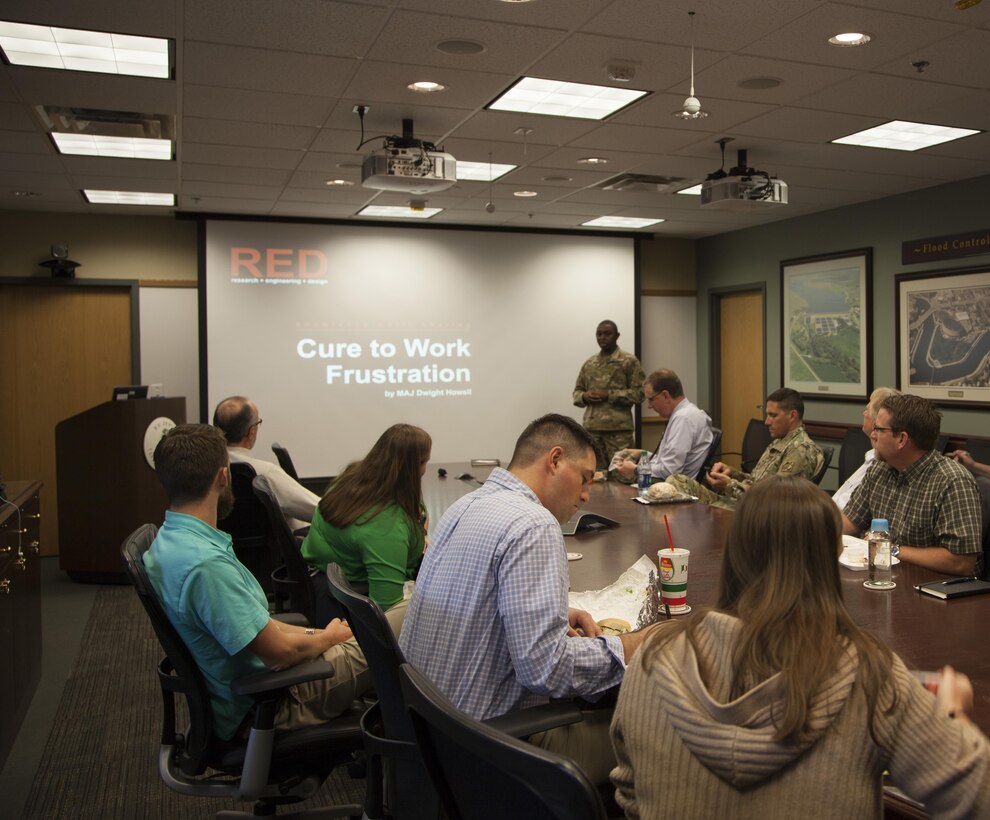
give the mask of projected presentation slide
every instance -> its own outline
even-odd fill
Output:
[[[432,435],[434,462],[495,458],[508,462],[516,437],[530,420],[549,411],[581,418],[582,410],[572,405],[572,389],[581,363],[596,352],[595,327],[602,319],[614,319],[622,334],[619,346],[633,350],[635,289],[633,240],[621,238],[225,221],[208,221],[206,233],[206,317],[209,414],[226,395],[245,395],[257,403],[263,420],[255,452],[268,459],[273,440],[288,448],[301,475],[335,475],[348,463],[363,456],[389,424],[405,422],[421,426]]]

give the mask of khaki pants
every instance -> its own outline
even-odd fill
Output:
[[[604,708],[585,711],[581,722],[559,727],[535,734],[528,738],[529,742],[536,746],[568,757],[574,760],[596,787],[609,784],[609,774],[616,765],[616,759],[609,735],[609,729],[614,710]]]
[[[338,716],[348,709],[354,700],[371,691],[372,679],[364,656],[355,639],[352,638],[327,650],[322,657],[334,667],[334,677],[293,685],[289,690],[288,696],[281,704],[275,719],[275,729],[297,729],[322,724]],[[402,601],[384,613],[394,634],[398,638],[409,601]]]

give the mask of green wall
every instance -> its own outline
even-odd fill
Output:
[[[780,276],[780,260],[869,247],[873,248],[873,386],[896,385],[895,275],[985,265],[990,269],[990,254],[907,266],[901,264],[901,243],[905,241],[990,228],[990,175],[891,197],[699,240],[697,247],[699,405],[709,407],[712,393],[709,290],[765,282],[767,295],[766,364],[768,391],[781,385]],[[987,435],[989,426],[986,410],[943,409],[943,433]],[[808,400],[805,415],[807,419],[854,423],[860,420],[861,404]],[[791,202],[800,202],[800,188],[791,190]]]

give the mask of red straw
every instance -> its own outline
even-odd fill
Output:
[[[666,513],[664,515],[664,520],[668,535],[668,539],[670,546],[671,551],[673,552],[675,548],[673,542],[670,528]]]

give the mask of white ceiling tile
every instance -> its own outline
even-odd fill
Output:
[[[283,125],[272,123],[242,122],[191,117],[185,117],[182,123],[182,139],[191,143],[222,144],[255,147],[284,148],[305,150],[311,145],[319,130],[314,127]]]
[[[328,100],[310,96],[249,91],[198,85],[188,85],[184,91],[183,111],[186,116],[222,119],[238,121],[310,126],[322,126],[331,105]]]

